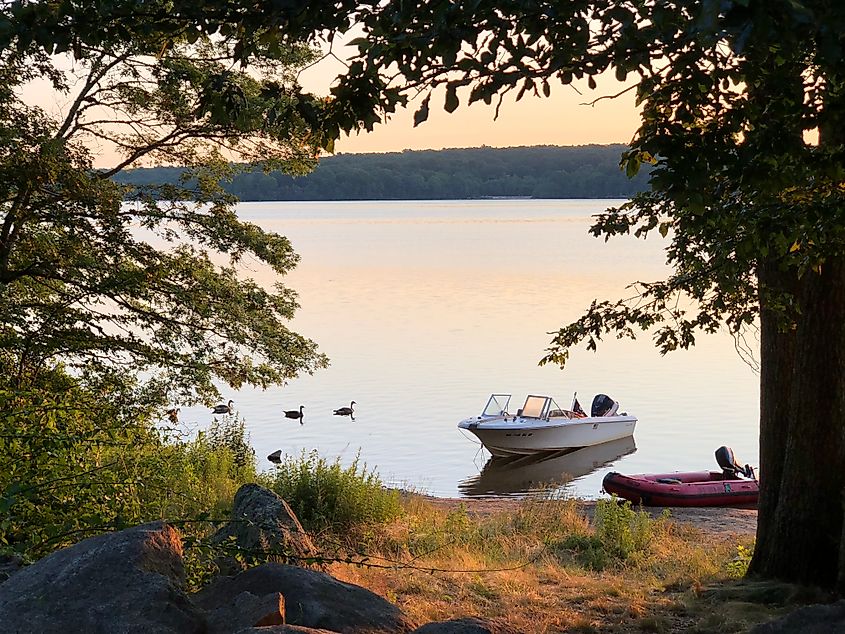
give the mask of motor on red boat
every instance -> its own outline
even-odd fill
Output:
[[[736,479],[738,473],[747,478],[756,479],[753,467],[747,464],[743,467],[740,466],[736,459],[733,451],[730,447],[722,446],[715,451],[715,455],[717,462],[722,469],[725,479]]]

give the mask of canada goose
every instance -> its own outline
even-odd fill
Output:
[[[181,408],[174,408],[166,411],[166,413],[171,423],[178,423],[178,416]]]
[[[213,408],[212,413],[217,414],[230,414],[233,410],[232,405],[233,407],[233,400],[230,399],[227,405],[219,404]]]
[[[281,463],[281,454],[282,454],[281,450],[277,450],[267,456],[267,459],[271,462],[277,464]]]
[[[285,417],[292,419],[299,419],[301,425],[303,422],[303,412],[304,406],[301,404],[299,410],[289,410],[284,412]]]
[[[334,415],[345,416],[353,416],[354,412],[353,407],[356,403],[355,401],[352,401],[349,407],[344,407],[334,410],[333,413]]]

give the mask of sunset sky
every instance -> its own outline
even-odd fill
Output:
[[[413,102],[410,107],[395,114],[391,121],[378,127],[372,132],[342,138],[335,147],[339,153],[377,152],[483,146],[500,147],[542,145],[566,145],[628,143],[637,129],[638,115],[632,91],[614,99],[604,99],[593,105],[584,104],[600,96],[618,93],[624,87],[609,74],[598,78],[597,90],[589,91],[585,81],[572,87],[552,82],[552,92],[550,98],[536,97],[526,94],[520,102],[515,102],[516,90],[503,101],[498,120],[494,120],[495,108],[479,102],[467,107],[463,104],[467,94],[459,93],[463,105],[450,115],[443,110],[444,90],[432,98],[430,119],[417,127],[413,128],[413,114],[419,106],[422,96]],[[300,76],[304,89],[326,95],[331,81],[343,68],[329,58]]]
[[[479,102],[467,107],[465,103],[468,92],[460,93],[461,105],[452,115],[443,110],[445,90],[436,93],[431,102],[431,113],[428,121],[415,128],[413,124],[413,115],[422,100],[422,95],[416,98],[408,108],[398,111],[388,123],[377,126],[374,132],[342,137],[336,144],[337,153],[395,152],[407,149],[418,150],[488,146],[494,147],[628,143],[639,125],[633,90],[614,99],[604,99],[592,105],[588,103],[602,96],[614,95],[624,88],[611,74],[598,77],[598,89],[590,91],[584,81],[568,87],[552,81],[551,97],[536,97],[527,93],[519,103],[515,101],[516,90],[507,96],[501,106],[498,119],[494,120],[495,108]],[[326,58],[302,73],[299,78],[304,90],[323,95],[328,94],[331,83],[345,68],[336,59]],[[69,98],[57,96],[42,79],[24,87],[24,96],[29,102],[37,103],[55,116],[63,117]],[[96,155],[95,162],[96,167],[113,166],[118,157],[112,148],[105,146],[92,147]]]

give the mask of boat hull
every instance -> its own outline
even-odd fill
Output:
[[[624,456],[635,452],[637,448],[632,436],[589,447],[558,452],[543,453],[506,457],[491,457],[478,475],[466,479],[457,486],[463,496],[476,497],[511,495],[521,496],[547,491],[552,488],[566,485],[574,479],[608,466],[613,462]]]
[[[759,483],[755,480],[724,479],[721,472],[705,471],[701,472],[625,475],[615,472],[608,473],[603,480],[604,491],[635,503],[647,506],[694,507],[756,507],[759,493]],[[675,480],[679,482],[662,482],[658,480]]]
[[[638,419],[631,416],[616,416],[614,417],[591,417],[561,421],[532,421],[528,423],[518,418],[510,422],[506,419],[479,421],[473,418],[462,421],[459,426],[475,434],[492,455],[502,457],[560,451],[592,446],[632,436]]]

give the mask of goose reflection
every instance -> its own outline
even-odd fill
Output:
[[[586,475],[606,466],[610,463],[636,451],[636,446],[632,435],[628,437],[592,446],[565,452],[560,451],[552,453],[501,458],[495,457],[490,458],[479,474],[466,479],[457,485],[463,496],[517,495],[538,492],[549,487],[561,486],[579,477]]]

